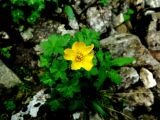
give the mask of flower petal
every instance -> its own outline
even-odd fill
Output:
[[[83,53],[85,55],[89,54],[93,49],[94,48],[94,44],[89,45],[91,46],[85,46],[87,45],[83,42],[75,42],[72,46],[72,50]]]
[[[86,46],[84,42],[75,42],[72,46],[72,50],[77,50],[75,51],[84,50]]]
[[[64,50],[64,59],[69,60],[74,60],[75,58],[75,52],[71,49],[68,48]]]
[[[89,45],[91,46],[86,46],[84,50],[83,49],[83,54],[86,55],[90,53],[93,49],[94,48],[94,44]]]
[[[85,63],[81,66],[85,69],[85,70],[90,71],[93,66],[93,63],[91,62],[87,63],[89,62]]]
[[[77,70],[81,68],[82,67],[82,63],[80,62],[78,62],[72,61],[71,68],[73,70]]]
[[[93,52],[91,53],[86,56],[85,57],[82,64],[82,67],[88,71],[91,70],[92,66],[93,68],[93,64],[92,60],[94,56],[94,53]]]

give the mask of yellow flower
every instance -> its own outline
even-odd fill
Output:
[[[72,49],[68,48],[64,50],[64,59],[69,60],[73,61],[72,62],[71,67],[72,70],[77,70],[81,68],[81,67],[88,71],[91,70],[92,66],[93,68],[93,64],[92,60],[94,56],[94,52],[92,51],[94,47],[94,45],[93,44],[89,46],[86,46],[86,44],[82,42],[76,42],[72,45]]]

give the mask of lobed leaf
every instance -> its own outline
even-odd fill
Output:
[[[115,58],[115,59],[111,61],[111,66],[116,66],[121,67],[131,63],[136,60],[134,59],[136,58],[128,57],[122,57],[118,58]]]
[[[111,80],[113,82],[117,84],[120,84],[122,80],[121,76],[118,74],[118,72],[112,69],[113,70],[107,71],[107,78],[108,76]]]

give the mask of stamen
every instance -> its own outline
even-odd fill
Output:
[[[75,58],[76,63],[77,62],[81,62],[82,61],[84,56],[83,55],[82,53],[77,53],[76,57]]]

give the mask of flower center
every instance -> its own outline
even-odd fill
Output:
[[[75,58],[76,63],[77,62],[81,62],[82,61],[84,57],[82,53],[77,53],[76,57]]]

